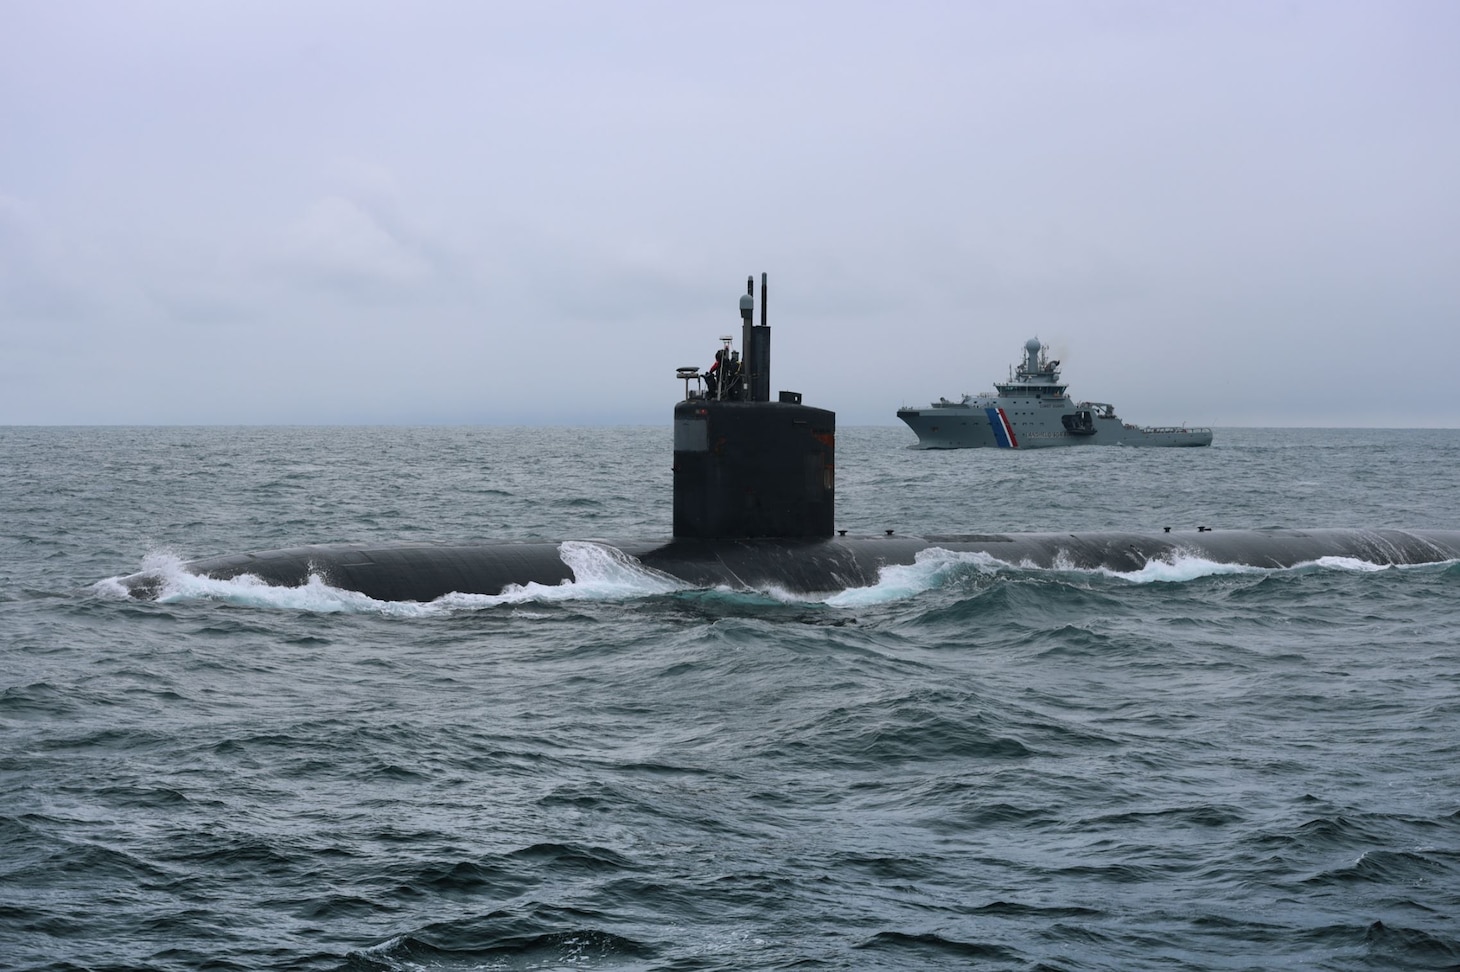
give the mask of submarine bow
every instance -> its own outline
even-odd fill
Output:
[[[726,337],[709,371],[684,366],[675,374],[684,384],[684,398],[674,406],[673,537],[665,540],[595,541],[634,558],[645,567],[695,587],[776,588],[804,594],[875,585],[884,567],[911,564],[929,549],[981,554],[1015,566],[1137,572],[1152,563],[1194,557],[1225,564],[1281,569],[1328,558],[1347,558],[1379,565],[1410,565],[1460,560],[1460,530],[1335,529],[1208,530],[1155,534],[1127,532],[835,536],[835,412],[803,404],[799,392],[783,391],[770,401],[770,329],[766,321],[767,280],[761,275],[759,324],[755,322],[755,281],[751,277],[739,302],[742,327],[740,350]],[[188,572],[221,580],[249,574],[271,585],[295,587],[317,576],[330,585],[385,601],[430,601],[450,593],[496,595],[513,586],[555,585],[576,579],[559,542],[501,541],[465,544],[328,544],[212,557],[183,564]],[[134,597],[156,597],[165,582],[158,573],[144,572],[122,580]]]

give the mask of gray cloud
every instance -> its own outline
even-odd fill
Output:
[[[1292,425],[1460,425],[1444,366],[1459,355],[1460,172],[1460,11],[1449,3],[952,3],[604,4],[599,3],[343,3],[10,5],[0,52],[0,423],[181,422],[664,422],[675,393],[674,366],[708,362],[717,335],[732,327],[745,273],[771,272],[776,387],[797,388],[850,423],[891,423],[896,406],[988,387],[1034,334],[1060,348],[1074,393],[1114,402],[1133,421]],[[1392,390],[1416,359],[1436,367],[1436,378]]]

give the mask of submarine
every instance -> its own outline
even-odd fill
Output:
[[[709,371],[684,366],[675,372],[685,391],[673,410],[673,527],[670,539],[598,542],[609,552],[696,588],[769,589],[812,595],[874,585],[884,567],[910,564],[929,550],[980,553],[1013,566],[1136,572],[1153,562],[1195,557],[1223,564],[1282,569],[1326,558],[1349,558],[1378,565],[1412,565],[1460,560],[1460,530],[1338,529],[1287,529],[1132,532],[967,533],[852,536],[835,529],[835,412],[803,403],[800,392],[781,391],[771,400],[771,330],[767,322],[767,275],[760,275],[758,324],[754,276],[739,299],[742,341],[738,352],[726,336]],[[329,585],[383,601],[429,602],[450,593],[496,595],[514,586],[559,584],[576,579],[561,542],[500,541],[473,543],[318,544],[197,559],[182,565],[187,572],[223,580],[250,574],[268,585],[298,587],[317,577]],[[166,581],[159,572],[144,572],[120,579],[134,598],[153,599],[163,593]]]

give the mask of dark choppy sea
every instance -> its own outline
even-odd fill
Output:
[[[122,599],[106,579],[181,558],[318,541],[662,536],[670,531],[670,440],[665,429],[329,428],[0,428],[0,968],[22,970],[917,969],[921,970],[1460,969],[1460,564],[1379,570],[1353,561],[1236,572],[1190,561],[1127,576],[933,560],[833,598],[668,589],[628,569],[607,567],[563,588],[418,605],[379,603],[319,586],[292,591],[183,581],[159,604]],[[839,525],[853,532],[1271,526],[1460,527],[1460,431],[1221,430],[1212,449],[912,452],[901,428],[846,428],[839,433]]]

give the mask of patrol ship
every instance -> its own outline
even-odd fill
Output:
[[[896,414],[918,435],[918,448],[941,449],[982,447],[1029,448],[1087,445],[1160,446],[1210,446],[1213,436],[1210,427],[1142,427],[1123,422],[1110,404],[1085,401],[1074,403],[1060,379],[1059,361],[1048,358],[1047,347],[1034,337],[1024,344],[1025,360],[1014,369],[1009,381],[995,384],[995,392],[963,396],[960,401],[940,400],[922,408],[902,407]]]

